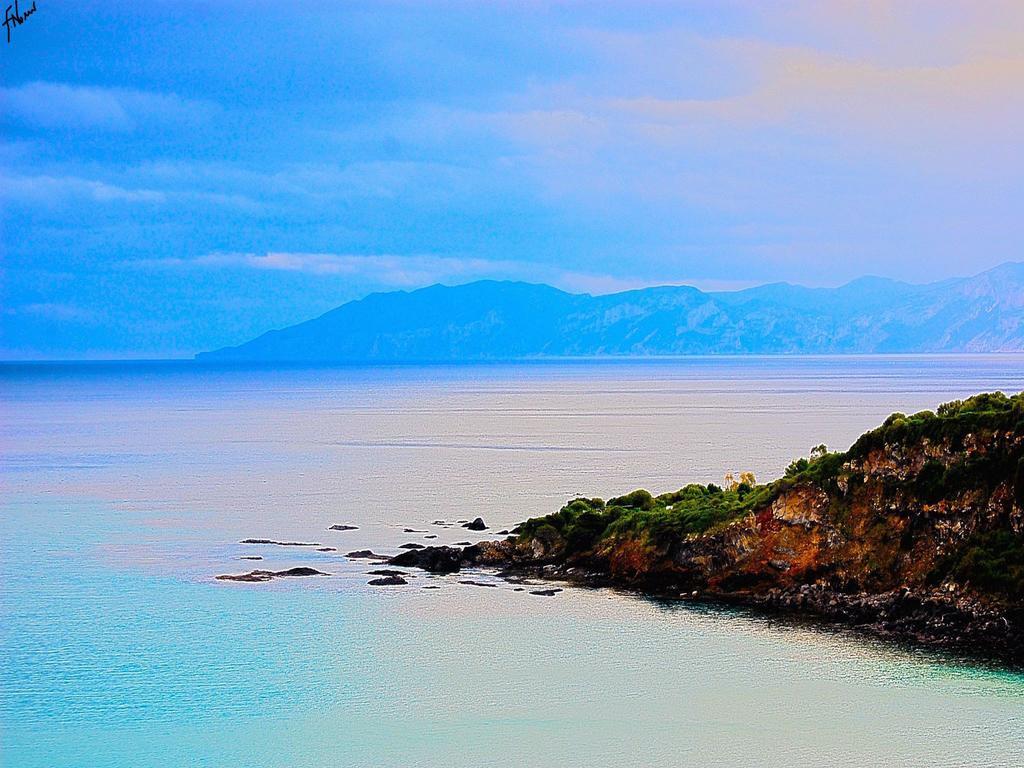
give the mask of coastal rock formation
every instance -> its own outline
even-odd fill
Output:
[[[525,521],[509,539],[463,548],[429,548],[398,556],[408,565],[448,572],[469,566],[495,567],[515,574],[625,587],[662,595],[719,600],[803,613],[918,642],[1024,662],[1024,395],[993,393],[939,406],[937,413],[893,414],[882,426],[862,436],[847,452],[829,452],[822,446],[790,465],[784,477],[767,484],[734,482],[728,487],[693,485],[656,497],[642,490],[611,500],[576,498],[555,514]]]
[[[461,549],[446,546],[432,547],[410,550],[389,559],[389,564],[408,567],[417,567],[433,573],[451,573],[459,571],[463,566],[475,564],[475,554],[479,548],[471,546]]]
[[[479,531],[486,530],[488,527],[480,516],[472,521],[464,524],[460,527],[475,531]]]

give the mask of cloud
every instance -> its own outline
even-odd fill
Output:
[[[24,305],[11,310],[10,314],[17,314],[30,315],[60,322],[68,322],[90,324],[98,322],[102,318],[97,312],[68,303],[46,302]]]
[[[248,192],[257,191],[261,198],[297,198],[307,202],[327,203],[359,199],[394,199],[414,190],[421,199],[468,190],[473,183],[472,172],[455,164],[425,161],[365,161],[346,163],[317,161],[285,163],[274,166],[256,166],[233,162],[177,160],[156,160],[141,163],[126,169],[123,175],[140,183],[169,188],[188,187],[201,187],[218,194],[230,194],[237,190]]]
[[[165,194],[159,191],[150,189],[130,189],[100,181],[70,176],[57,177],[45,175],[31,176],[16,176],[0,175],[0,197],[25,202],[52,204],[65,199],[83,198],[98,202],[154,203],[163,202],[166,198]]]
[[[141,259],[123,263],[126,267],[140,269],[238,269],[302,273],[315,276],[357,278],[367,285],[397,288],[416,288],[435,283],[455,284],[481,279],[516,280],[547,283],[571,292],[585,292],[597,295],[636,289],[653,285],[694,285],[706,290],[733,289],[753,285],[751,281],[710,281],[698,279],[624,277],[566,269],[552,265],[521,261],[433,255],[374,255],[282,252],[261,253],[214,253],[192,258]]]
[[[124,132],[134,130],[142,124],[192,124],[204,121],[217,112],[217,107],[209,102],[184,99],[174,94],[164,94],[125,88],[108,88],[36,81],[12,88],[0,88],[0,103],[7,118],[33,127],[52,129],[56,128],[89,129]]]
[[[214,253],[192,258],[169,258],[130,261],[125,265],[140,268],[203,269],[236,268],[264,271],[294,272],[323,276],[357,277],[370,283],[401,287],[419,286],[430,283],[447,280],[474,279],[482,277],[523,275],[531,271],[531,266],[522,262],[430,255],[378,255],[282,252],[268,252],[263,254],[251,253]]]
[[[19,203],[35,203],[47,205],[56,205],[62,202],[85,200],[101,203],[157,204],[171,202],[196,202],[206,206],[215,206],[253,213],[263,211],[264,205],[242,194],[233,192],[219,192],[190,189],[170,189],[162,190],[149,187],[132,187],[75,176],[55,176],[47,175],[25,176],[13,176],[0,173],[0,198]]]

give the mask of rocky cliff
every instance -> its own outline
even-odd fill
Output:
[[[762,485],[735,483],[726,488],[692,485],[657,498],[642,490],[612,500],[575,499],[555,514],[525,521],[508,540],[471,547],[461,559],[468,564],[490,565],[541,576],[623,586],[660,594],[726,600],[800,611],[921,642],[987,653],[1018,662],[1024,661],[1024,396],[994,393],[942,405],[936,413],[895,414],[842,453],[827,453],[823,447],[791,465],[784,478]]]

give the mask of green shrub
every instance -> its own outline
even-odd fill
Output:
[[[649,510],[654,508],[654,500],[652,496],[648,491],[641,489],[637,489],[624,496],[611,499],[607,502],[607,507],[618,506],[633,509],[640,509]]]
[[[960,582],[970,582],[972,586],[1014,597],[1024,596],[1024,538],[1007,531],[996,531],[973,535],[958,556],[946,564],[949,575]]]

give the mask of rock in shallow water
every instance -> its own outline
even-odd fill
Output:
[[[378,586],[405,585],[409,583],[406,580],[400,576],[394,575],[393,575],[371,580],[368,583],[369,585]]]
[[[290,569],[279,571],[255,570],[245,574],[225,574],[214,577],[219,580],[223,580],[245,582],[264,582],[269,581],[275,578],[288,577],[313,576],[327,576],[331,575],[309,567],[296,567]]]
[[[356,530],[359,528],[357,526],[345,524],[338,524],[330,526],[329,530],[336,531],[345,531]]]
[[[293,542],[289,541],[279,541],[275,540],[250,538],[242,540],[241,543],[246,544],[274,545],[281,546],[312,547],[319,547],[320,543]]]
[[[533,595],[544,596],[552,596],[564,590],[560,588],[551,588],[553,589],[532,590],[529,594]]]
[[[467,529],[477,531],[486,530],[488,527],[480,517],[477,517],[471,522],[466,523],[461,526]]]
[[[410,550],[421,549],[425,548],[424,545],[416,543],[408,543],[398,546],[399,549],[405,549]]]
[[[463,563],[463,550],[443,546],[409,550],[398,555],[388,560],[391,565],[421,568],[430,572],[439,573],[451,573],[459,571]]]
[[[352,559],[369,559],[388,560],[387,556],[375,553],[370,550],[358,550],[347,553],[345,557]]]

